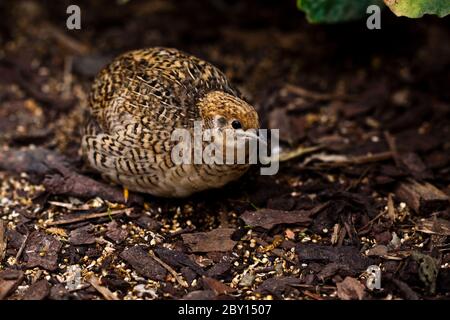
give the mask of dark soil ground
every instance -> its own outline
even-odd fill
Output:
[[[368,31],[364,21],[332,26],[309,25],[293,1],[130,1],[123,5],[105,1],[9,1],[0,3],[0,299],[316,299],[447,299],[450,294],[450,100],[449,79],[450,53],[449,20],[430,17],[417,20],[397,18],[386,10],[382,15],[382,30]],[[258,110],[264,127],[280,128],[284,150],[318,146],[317,150],[282,163],[276,176],[260,176],[256,167],[240,180],[221,189],[205,192],[186,199],[161,199],[134,193],[125,204],[121,187],[109,185],[84,165],[79,152],[82,117],[93,76],[114,56],[128,50],[154,46],[176,47],[205,59],[221,68]],[[82,30],[66,30],[66,7],[74,2],[81,6]],[[381,271],[381,289],[372,289],[369,266],[378,266]]]

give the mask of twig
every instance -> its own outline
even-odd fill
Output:
[[[165,263],[155,255],[153,251],[150,251],[149,253],[151,257],[172,274],[176,280],[181,286],[186,288],[189,287],[188,283],[180,277],[176,271],[171,267]]]
[[[342,167],[350,165],[358,165],[375,162],[383,161],[392,158],[392,152],[388,151],[387,152],[383,152],[361,156],[350,157],[346,160],[339,161],[335,162],[330,162],[320,163],[315,166],[317,168],[333,168]]]
[[[286,84],[284,88],[287,91],[303,97],[318,101],[337,100],[351,100],[354,98],[350,96],[342,94],[333,94],[314,92],[296,85]]]
[[[340,224],[338,223],[336,223],[333,228],[333,232],[330,240],[332,245],[336,244],[338,242],[340,230]]]
[[[123,214],[128,214],[132,212],[134,208],[126,208],[128,209],[123,209],[114,211],[99,213],[85,214],[79,217],[68,219],[59,220],[46,223],[47,226],[59,225],[68,224],[94,219],[104,217],[113,216]]]
[[[170,233],[164,237],[168,238],[171,238],[187,233],[193,232],[196,228],[196,227],[192,225],[174,232]]]
[[[72,82],[72,73],[73,57],[71,56],[66,56],[64,61],[64,65],[63,84],[62,95],[63,99],[67,99],[66,100],[70,98]]]
[[[87,45],[72,37],[65,33],[60,29],[53,25],[48,22],[44,27],[48,34],[63,46],[78,55],[84,55],[88,53],[90,49]]]
[[[92,285],[106,300],[119,300],[114,293],[110,291],[107,287],[101,285],[101,283],[99,279],[93,275],[92,275],[85,280]]]
[[[349,191],[357,187],[362,181],[366,175],[367,175],[371,168],[370,166],[369,166],[365,168],[363,172],[358,178],[357,180],[352,181],[348,187],[347,187],[345,191]]]
[[[1,219],[0,221],[0,263],[2,262],[5,256],[6,252],[7,242],[5,232],[5,228],[4,223]]]
[[[86,283],[76,288],[68,289],[68,292],[71,293],[83,290],[88,288],[92,285]]]
[[[29,233],[28,232],[25,236],[25,238],[22,243],[16,255],[15,259],[16,263],[18,263],[21,256],[26,245],[29,235]]]
[[[284,162],[304,155],[321,149],[322,147],[323,146],[303,147],[299,147],[297,148],[292,150],[288,150],[284,152],[282,152],[278,155],[279,159],[280,162]]]
[[[317,294],[312,293],[307,290],[306,290],[302,292],[304,293],[303,294],[315,300],[325,300]]]
[[[71,203],[60,202],[56,201],[48,201],[49,204],[56,206],[65,208],[69,210],[73,210],[80,211],[93,209],[93,207],[86,203],[81,205],[75,205]]]
[[[387,209],[388,217],[393,221],[395,221],[396,215],[396,211],[394,205],[393,198],[393,194],[391,193],[389,193],[388,196],[387,206],[388,210]]]

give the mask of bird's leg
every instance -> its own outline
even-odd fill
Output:
[[[123,187],[123,194],[125,202],[126,203],[128,202],[129,194],[129,190],[125,187]]]

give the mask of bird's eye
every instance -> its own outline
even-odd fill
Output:
[[[231,124],[232,128],[237,129],[241,129],[242,127],[242,125],[240,121],[238,120],[233,120]]]

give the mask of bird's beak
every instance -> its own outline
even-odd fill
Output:
[[[240,130],[236,130],[236,134],[238,138],[246,138],[251,139],[258,140],[265,145],[267,145],[267,141],[261,137],[256,134],[255,132],[245,131],[241,129]]]

